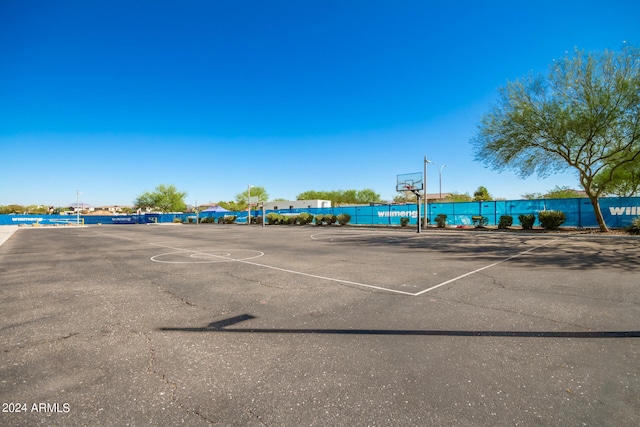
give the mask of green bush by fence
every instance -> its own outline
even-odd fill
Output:
[[[499,220],[498,227],[498,229],[505,229],[513,225],[513,217],[509,215],[502,215]]]
[[[528,230],[532,229],[535,222],[535,215],[533,214],[522,214],[518,216],[519,220],[523,229]]]
[[[548,230],[556,230],[564,223],[566,219],[566,215],[561,211],[541,211],[538,215],[538,219],[542,227]]]

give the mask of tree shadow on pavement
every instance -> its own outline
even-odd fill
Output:
[[[393,245],[394,251],[404,248],[413,253],[426,253],[432,257],[460,258],[471,257],[489,262],[493,262],[512,257],[509,262],[528,267],[554,266],[566,269],[586,270],[593,269],[615,269],[632,272],[640,272],[640,239],[632,237],[588,238],[551,235],[512,235],[499,233],[473,234],[455,232],[431,234],[427,230],[417,238],[409,238],[405,235],[400,237],[375,235],[345,236],[329,243],[334,244],[386,248]],[[518,255],[529,250],[526,254]]]

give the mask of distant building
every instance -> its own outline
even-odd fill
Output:
[[[73,212],[75,213],[80,212],[80,213],[85,212],[91,212],[95,211],[95,207],[92,206],[88,204],[80,202],[81,203],[73,203],[69,205],[68,209]]]
[[[265,210],[279,210],[294,209],[317,208],[331,208],[331,201],[327,200],[298,200],[296,201],[281,201],[265,202],[264,204]]]
[[[96,208],[96,210],[109,212],[112,214],[116,214],[121,213],[125,210],[131,210],[133,209],[129,206],[108,205],[104,206],[101,206]]]

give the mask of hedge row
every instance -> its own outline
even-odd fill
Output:
[[[565,222],[566,218],[565,214],[561,211],[541,211],[538,215],[538,219],[542,227],[548,230],[556,230]],[[523,229],[532,229],[536,219],[535,214],[520,214],[518,218]],[[505,229],[513,225],[513,217],[509,215],[501,215],[498,224],[498,229]],[[484,228],[488,223],[488,218],[480,215],[476,216],[472,216],[472,221],[476,228]],[[446,228],[446,223],[447,215],[443,214],[439,214],[435,219],[438,228]],[[401,218],[401,225],[405,226],[409,223],[408,218]]]
[[[335,215],[331,214],[317,215],[314,217],[311,213],[304,212],[297,215],[284,215],[272,212],[266,215],[267,224],[275,225],[276,224],[287,224],[291,225],[295,224],[302,225],[310,224],[314,221],[317,226],[324,225],[334,225],[336,222],[341,225],[345,225],[349,223],[351,219],[351,215],[345,214]]]
[[[267,224],[274,225],[278,224],[301,225],[311,224],[314,220],[317,226],[338,224],[345,225],[349,223],[351,219],[350,214],[341,214],[337,215],[329,214],[322,214],[314,216],[310,213],[304,212],[297,215],[284,215],[273,212],[266,215]],[[538,213],[538,219],[541,226],[548,230],[556,230],[566,221],[566,215],[561,211],[542,211]],[[233,224],[236,220],[238,216],[227,216],[218,218],[210,217],[200,219],[201,223],[216,223]],[[520,214],[518,218],[523,229],[532,229],[536,219],[535,214]],[[505,229],[513,225],[513,218],[509,215],[502,215],[499,220],[498,229]],[[480,228],[486,226],[488,222],[488,218],[481,216],[473,216],[472,219],[475,226]],[[436,218],[437,227],[442,228],[446,227],[447,214],[439,214]],[[636,219],[633,226],[631,227],[630,232],[640,229],[640,219]],[[250,217],[251,222],[260,224],[263,221],[261,216]],[[409,222],[409,218],[401,218],[401,225],[406,226]]]
[[[236,222],[237,216],[226,216],[224,217],[220,217],[216,218],[214,217],[210,217],[200,218],[200,223],[216,223],[216,222],[220,224],[231,224]]]

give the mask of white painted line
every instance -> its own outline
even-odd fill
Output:
[[[115,238],[127,240],[132,241],[136,241],[139,239],[133,238],[111,233],[94,231],[96,235],[97,234],[98,234]]]
[[[174,250],[180,252],[189,252],[194,254],[203,255],[215,258],[218,258],[231,261],[236,261],[233,259],[225,256],[209,254],[201,251],[186,249],[178,248],[170,246],[158,244],[159,243],[148,243],[151,245]],[[152,259],[159,256],[165,255],[167,254],[160,254],[150,258]],[[177,252],[172,252],[172,254]]]
[[[245,259],[236,259],[210,254],[204,252],[192,250],[177,248],[154,243],[149,243],[152,245],[184,252],[191,252],[196,254],[219,258],[227,260],[256,266],[271,269],[318,279],[330,281],[352,285],[374,289],[411,296],[414,296],[415,294],[410,293],[368,284],[339,279],[292,270],[248,261]],[[158,255],[151,258],[152,261],[159,262],[155,259]]]
[[[264,255],[264,252],[255,250],[239,249],[229,249],[219,250],[225,252],[229,251],[244,252],[249,252],[255,254],[244,258],[233,258],[231,253],[218,254],[214,254],[206,252],[186,249],[172,247],[155,243],[148,243],[152,245],[175,250],[175,252],[170,252],[157,255],[150,258],[152,261],[160,263],[183,264],[211,263],[217,261],[210,261],[211,259],[215,259],[228,262],[241,261],[258,258]],[[187,253],[191,253],[190,258],[194,258],[201,257],[205,259],[210,259],[207,261],[165,261],[159,258],[185,252]]]
[[[513,259],[530,252],[560,240],[561,239],[555,239],[491,264],[461,275],[416,293],[412,293],[368,284],[318,275],[262,264],[249,261],[245,259],[235,259],[223,256],[215,255],[200,251],[172,247],[155,243],[149,243],[149,244],[182,252],[190,252],[194,254],[202,255],[256,266],[303,276],[340,283],[373,289],[410,296],[419,296],[458,280],[472,275]],[[157,261],[152,257],[152,261]]]
[[[281,271],[285,272],[309,277],[341,283],[376,289],[394,293],[402,294],[411,296],[415,296],[416,294],[406,292],[382,287],[378,286],[365,284],[346,280],[333,278],[296,271],[283,268],[266,265],[242,260],[237,261],[243,263],[262,267]]]
[[[560,239],[555,239],[550,241],[514,255],[502,260],[486,266],[464,274],[424,290],[412,295],[418,296],[443,286],[463,278],[495,266],[508,261],[532,251],[540,248],[555,242]]]

